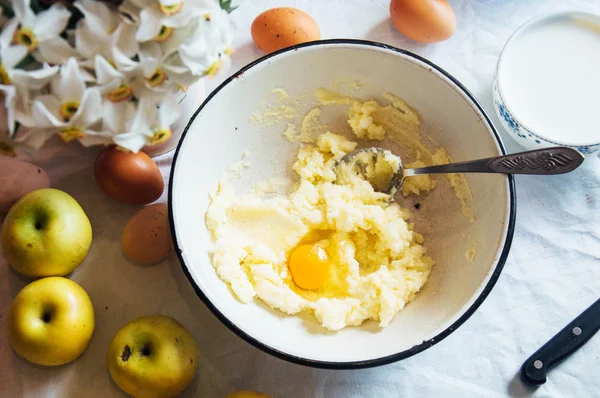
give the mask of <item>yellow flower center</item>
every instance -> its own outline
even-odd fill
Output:
[[[173,29],[169,27],[163,26],[162,25],[160,32],[155,36],[153,40],[160,43],[167,41],[170,37],[173,31]]]
[[[7,71],[1,63],[0,64],[0,84],[4,85],[8,85],[12,83],[11,82]]]
[[[123,84],[117,88],[107,93],[107,99],[111,102],[116,103],[128,100],[133,96],[133,89],[129,85]]]
[[[16,156],[16,153],[14,147],[10,144],[6,142],[0,141],[0,154],[3,154],[7,156],[14,157]]]
[[[37,39],[31,30],[27,28],[21,28],[16,30],[14,36],[14,41],[19,44],[24,45],[30,52],[36,49],[38,45]]]
[[[233,54],[234,50],[232,47],[229,47],[225,49],[224,54],[229,55]]]
[[[204,13],[204,17],[206,21],[211,21],[211,15],[210,13],[206,13],[205,15]]]
[[[167,77],[166,73],[160,69],[158,67],[155,72],[148,78],[146,78],[146,79],[151,87],[157,87],[161,85],[166,81]]]
[[[180,2],[176,4],[167,6],[160,3],[159,4],[159,10],[164,14],[168,16],[174,15],[176,14],[182,9],[183,5],[183,1]]]
[[[59,137],[63,142],[67,143],[72,141],[81,139],[85,137],[85,135],[81,129],[74,127],[71,127],[64,129],[59,133]]]
[[[70,120],[77,111],[80,105],[81,104],[77,101],[67,101],[60,105],[59,112],[62,117],[63,117],[63,121],[66,122]]]
[[[222,60],[220,59],[216,61],[207,69],[206,74],[208,75],[209,79],[212,79],[220,69],[222,64]]]
[[[162,143],[168,140],[172,135],[172,130],[168,129],[161,129],[156,131],[155,131],[151,139],[150,144],[151,145],[157,145]]]

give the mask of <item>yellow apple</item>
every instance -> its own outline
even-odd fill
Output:
[[[111,342],[108,352],[108,365],[111,376],[116,384],[125,392],[138,398],[155,397],[174,397],[185,389],[194,378],[198,364],[198,353],[196,344],[190,332],[176,320],[171,317],[160,315],[142,317],[132,321],[120,329]]]
[[[31,362],[41,365],[52,366],[65,364],[79,357],[88,346],[94,330],[94,310],[90,299],[85,290],[76,283],[68,279],[60,277],[50,277],[35,281],[25,286],[14,299],[11,305],[7,323],[9,340],[14,350],[21,356]]]
[[[248,390],[243,390],[228,395],[226,398],[272,398],[269,395],[254,391]]]
[[[63,191],[50,188],[46,188],[33,191],[24,196],[13,205],[6,216],[2,229],[2,245],[5,256],[11,266],[19,273],[29,277],[61,276],[70,273],[85,259],[92,241],[92,230],[90,222],[84,211],[75,199]]]

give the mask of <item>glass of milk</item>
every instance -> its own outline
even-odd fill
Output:
[[[592,153],[600,150],[600,15],[582,12],[573,11],[544,15],[531,20],[519,28],[508,40],[500,56],[495,74],[493,92],[495,109],[503,126],[519,144],[529,149],[560,145],[573,147],[583,153]]]

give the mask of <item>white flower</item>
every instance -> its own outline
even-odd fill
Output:
[[[194,75],[199,76],[207,75],[214,76],[222,66],[224,62],[226,67],[230,61],[231,46],[233,39],[234,30],[228,14],[223,10],[217,7],[217,9],[213,9],[211,13],[197,21],[197,25],[195,31],[190,35],[178,47],[179,56],[184,64],[189,68]]]
[[[30,108],[29,103],[30,91],[35,90],[39,90],[47,84],[58,71],[58,67],[49,67],[45,66],[37,70],[29,71],[15,68],[27,56],[27,49],[22,46],[0,46],[0,91],[5,95],[5,106],[7,113],[7,120],[10,137],[14,136],[15,130],[15,122],[17,119],[20,123],[31,127],[33,123],[30,116]]]
[[[164,97],[162,101],[158,104],[158,111],[156,104],[143,98],[139,101],[138,109],[131,123],[128,127],[128,132],[114,136],[114,142],[118,145],[134,152],[141,150],[145,145],[157,145],[167,140],[172,136],[172,132],[171,128],[173,124],[180,116],[180,110],[174,93]]]
[[[85,16],[77,23],[75,34],[75,46],[80,54],[87,59],[81,65],[89,68],[93,68],[94,59],[96,55],[101,55],[122,70],[129,70],[133,67],[131,58],[138,52],[138,43],[133,39],[136,28],[133,24],[120,17],[117,13],[111,10],[104,4],[97,1],[84,0],[74,4]]]
[[[136,39],[142,42],[151,40],[160,34],[163,27],[168,28],[177,28],[185,26],[194,17],[208,13],[215,4],[215,0],[130,0],[134,5],[141,9],[139,16],[139,26],[136,33]]]
[[[129,100],[133,95],[132,81],[138,68],[134,66],[131,71],[126,72],[122,72],[118,70],[112,65],[101,55],[96,55],[94,59],[94,68],[96,76],[97,89],[101,93],[111,102],[120,102]]]
[[[51,86],[53,95],[43,95],[36,98],[33,103],[32,113],[36,123],[36,128],[45,129],[56,132],[64,142],[79,140],[85,145],[91,145],[103,142],[110,142],[110,132],[96,131],[92,126],[98,123],[102,117],[102,102],[100,94],[95,88],[86,88],[84,78],[75,59],[71,58],[66,64],[61,67],[60,72],[51,82]],[[47,130],[44,134],[48,134]]]
[[[5,26],[0,36],[0,45],[4,47],[16,42],[16,46],[25,48],[36,60],[53,64],[61,64],[70,57],[77,55],[74,49],[69,46],[68,42],[59,36],[66,26],[70,17],[69,11],[61,5],[54,4],[47,10],[34,14],[29,5],[29,0],[13,0],[12,4],[15,15]]]
[[[195,17],[184,27],[174,29],[163,27],[160,34],[154,38],[154,42],[158,43],[162,51],[167,57],[172,56],[169,60],[169,64],[187,67],[195,77],[200,77],[206,75],[213,76],[220,70],[223,65],[226,70],[230,62],[231,46],[234,30],[228,14],[217,6],[211,12],[199,17]]]
[[[198,77],[193,75],[189,69],[181,61],[176,53],[172,54],[164,54],[159,44],[154,42],[141,43],[139,55],[140,63],[145,81],[146,87],[154,91],[160,92],[173,91],[186,88],[198,80]]]
[[[145,98],[153,101],[158,102],[162,96],[164,91],[156,91],[151,88],[150,84],[144,76],[141,64],[133,61],[129,70],[121,71],[117,69],[101,56],[97,55],[95,59],[94,67],[96,75],[96,87],[106,100],[113,103],[128,101],[133,97],[140,98]]]

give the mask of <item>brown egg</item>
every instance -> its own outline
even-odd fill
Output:
[[[35,165],[0,155],[0,213],[7,212],[18,199],[30,192],[38,189],[50,187],[50,179],[46,172],[41,168]]]
[[[251,26],[251,32],[253,40],[258,47],[267,53],[301,43],[318,40],[320,39],[320,31],[318,25],[312,17],[303,11],[293,8],[283,7],[281,8],[275,8],[265,11],[256,17]]]
[[[94,166],[94,175],[99,186],[107,195],[116,200],[124,203],[136,205],[146,204],[157,200],[161,195],[164,189],[164,182],[158,167],[150,157],[143,152],[135,153],[119,149],[115,147],[110,147],[101,152],[96,158]]]
[[[456,28],[456,17],[452,9],[447,0],[392,0],[390,4],[390,13],[392,21],[396,28],[407,37],[413,40],[424,43],[431,43],[443,41],[452,36]]]
[[[173,249],[173,245],[169,227],[168,216],[168,207],[166,203],[158,203],[149,206],[142,209],[132,216],[126,225],[121,238],[122,249],[127,258],[131,261],[138,264],[152,264],[164,260]]]

